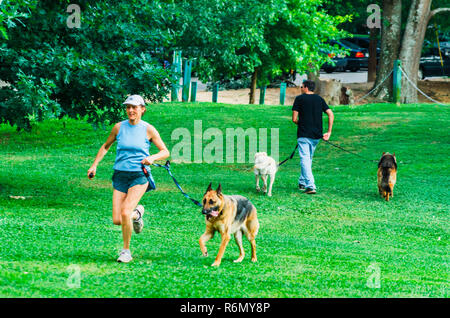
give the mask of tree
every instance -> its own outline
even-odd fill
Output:
[[[253,0],[195,0],[191,1],[179,1],[178,5],[183,14],[176,23],[182,26],[173,28],[181,31],[176,45],[183,50],[185,56],[198,58],[197,68],[200,79],[204,81],[217,81],[221,79],[228,79],[241,74],[251,74],[252,78],[251,90],[249,99],[252,104],[255,100],[255,91],[257,83],[263,85],[267,84],[269,77],[293,70],[304,72],[308,71],[311,63],[317,68],[330,58],[322,52],[337,51],[325,43],[326,39],[343,37],[344,32],[335,27],[340,23],[346,20],[346,17],[332,17],[319,8],[321,1],[270,0],[261,1]]]
[[[406,103],[418,103],[417,90],[412,86],[417,85],[418,73],[422,48],[425,36],[426,29],[431,18],[436,14],[441,12],[450,11],[450,8],[439,8],[431,11],[431,6],[432,0],[413,0],[411,5],[407,22],[402,42],[402,45],[399,57],[402,63],[402,67],[408,75],[413,83],[412,85],[404,75],[402,78],[402,95],[401,102]]]
[[[383,0],[382,25],[381,23],[382,28],[380,60],[379,68],[374,86],[375,87],[380,87],[375,90],[374,95],[381,99],[391,98],[392,94],[392,75],[381,85],[382,81],[387,77],[392,70],[396,59],[399,53],[400,46],[401,32],[402,0]]]
[[[376,87],[389,73],[392,69],[394,60],[398,58],[402,61],[402,67],[408,75],[412,82],[417,86],[418,72],[421,54],[427,26],[430,20],[437,14],[443,12],[450,11],[450,8],[439,8],[431,10],[432,0],[412,0],[409,9],[408,15],[402,39],[400,38],[401,26],[401,0],[383,0],[383,20],[381,63],[375,84]],[[409,82],[404,75],[402,78],[402,103],[417,103],[417,91]],[[388,100],[392,99],[392,79],[389,79],[377,89],[375,93],[376,97]],[[439,5],[444,1],[437,1]],[[399,50],[399,43],[402,44]]]
[[[21,16],[21,22],[12,27],[5,25],[9,39],[0,41],[0,79],[10,84],[0,89],[0,122],[7,122],[20,128],[30,128],[30,119],[40,120],[47,117],[68,115],[72,117],[87,116],[90,122],[103,125],[121,118],[123,113],[122,102],[128,93],[140,94],[150,101],[160,101],[170,92],[170,71],[163,68],[161,48],[172,41],[173,36],[166,26],[171,18],[172,5],[153,1],[136,0],[124,2],[98,1],[79,1],[81,14],[80,27],[70,28],[67,22],[69,15],[66,10],[71,1],[40,0],[36,7],[20,6],[16,12],[31,12],[26,16]]]
[[[16,22],[22,23],[20,18],[25,18],[29,16],[29,12],[21,12],[21,9],[26,8],[33,8],[36,6],[37,0],[18,0],[14,1],[6,0],[0,2],[1,15],[0,13],[0,38],[8,39],[7,28],[12,28],[16,26]]]
[[[379,5],[380,1],[373,0],[369,2],[365,0],[354,0],[350,1],[346,0],[324,0],[323,7],[327,13],[333,16],[341,15],[342,16],[349,14],[351,17],[339,25],[340,28],[352,34],[361,35],[365,35],[369,34],[370,42],[369,49],[368,72],[368,82],[375,81],[376,75],[377,60],[376,53],[377,55],[376,48],[378,40],[378,28],[368,25],[368,10],[371,5]]]

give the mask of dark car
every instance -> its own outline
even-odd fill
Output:
[[[441,61],[441,57],[439,53],[439,49],[436,47],[425,49],[425,50],[420,59],[420,62],[418,78],[423,79],[427,77],[436,76],[450,76],[450,48],[441,48],[442,62]]]
[[[347,70],[354,72],[358,71],[361,68],[367,68],[368,64],[368,53],[367,49],[362,48],[354,44],[344,40],[334,41],[336,40],[330,40],[328,43],[333,46],[336,45],[347,50],[348,52],[346,56],[340,56],[334,57],[332,53],[328,53],[329,57],[333,57],[333,61],[340,64],[333,67],[333,66],[327,63],[322,66],[322,68],[325,72],[330,73],[338,69]]]
[[[345,38],[344,40],[348,42],[352,43],[362,48],[367,49],[368,52],[369,50],[370,42],[370,38],[366,37],[354,37],[350,38]],[[380,41],[378,40],[377,39],[376,48],[377,62],[379,59],[381,50],[380,47]]]
[[[366,37],[353,37],[351,38],[344,38],[345,41],[350,42],[362,48],[369,49],[370,42],[370,38]],[[378,53],[380,50],[380,42],[378,39],[376,44],[377,50]]]
[[[344,56],[337,55],[333,53],[329,53],[323,52],[324,54],[328,54],[329,57],[332,58],[333,64],[331,63],[326,63],[322,65],[321,69],[322,69],[327,73],[331,73],[335,71],[345,71],[346,65],[347,67],[347,62]]]

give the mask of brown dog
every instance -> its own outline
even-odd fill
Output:
[[[252,203],[245,197],[237,195],[230,196],[222,194],[221,185],[214,191],[211,187],[210,183],[203,198],[203,207],[202,212],[206,217],[206,229],[204,234],[200,237],[199,242],[203,256],[208,256],[207,250],[205,243],[213,237],[217,230],[221,235],[221,242],[218,254],[212,266],[219,266],[227,245],[232,234],[234,234],[235,240],[239,248],[240,254],[238,258],[233,262],[241,262],[245,255],[242,243],[242,234],[244,234],[251,243],[252,255],[251,262],[257,262],[255,238],[258,232],[259,226],[256,209]]]
[[[378,189],[381,196],[385,198],[386,201],[389,201],[389,197],[393,197],[393,192],[394,186],[396,182],[397,170],[397,164],[395,154],[396,153],[392,154],[383,152],[383,154],[378,164],[377,178],[378,180]]]

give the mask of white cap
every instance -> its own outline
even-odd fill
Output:
[[[139,106],[137,105],[145,106],[145,103],[143,98],[139,95],[130,95],[125,101],[123,104],[129,104]]]

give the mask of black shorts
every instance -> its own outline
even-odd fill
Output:
[[[148,186],[146,192],[157,189],[156,188],[154,181],[150,171],[147,169],[149,173],[148,179],[142,171],[123,171],[115,170],[112,177],[113,187],[114,189],[124,193],[128,193],[128,189],[136,185],[142,185],[148,183]]]

